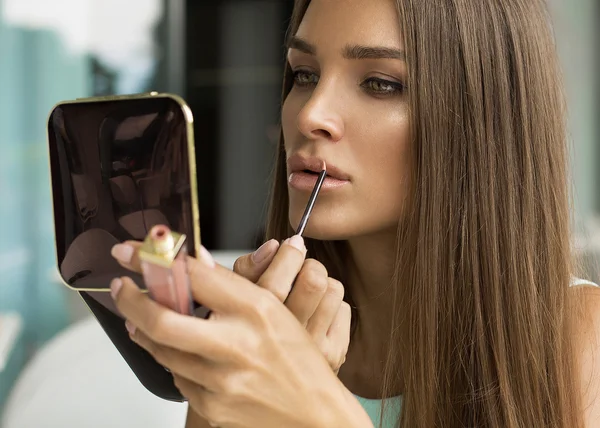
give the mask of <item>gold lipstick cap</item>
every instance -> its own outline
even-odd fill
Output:
[[[140,260],[167,268],[171,268],[173,262],[179,253],[186,241],[186,236],[172,231],[166,226],[162,225],[157,225],[152,228],[143,243],[139,250],[139,256]]]

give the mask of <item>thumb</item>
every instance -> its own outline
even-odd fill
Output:
[[[111,255],[118,261],[120,265],[134,272],[141,273],[141,268],[140,261],[138,255],[138,251],[142,244],[142,242],[134,241],[125,241],[125,242],[117,244],[111,248]]]
[[[254,283],[256,283],[260,278],[270,264],[278,249],[280,244],[277,240],[273,239],[265,243],[254,252],[240,257],[234,263],[233,271]]]

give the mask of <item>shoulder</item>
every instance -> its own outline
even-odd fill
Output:
[[[596,424],[600,417],[600,288],[596,286],[585,286],[582,291],[581,296],[583,300],[583,318],[578,333],[580,349],[580,370],[584,412],[586,423],[585,427],[592,427],[598,425],[592,425],[592,421]]]

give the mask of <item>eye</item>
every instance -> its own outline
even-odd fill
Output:
[[[293,73],[294,82],[297,86],[304,87],[312,85],[317,85],[319,78],[315,73],[303,70],[298,70]]]
[[[402,83],[389,81],[387,80],[376,78],[370,78],[365,81],[361,86],[371,93],[377,95],[382,95],[384,96],[400,94],[404,92],[406,88]]]

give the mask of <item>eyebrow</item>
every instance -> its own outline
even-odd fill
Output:
[[[344,58],[353,60],[368,59],[395,59],[405,61],[405,52],[402,50],[392,48],[376,46],[347,45],[343,50],[343,54]],[[316,47],[305,40],[294,36],[289,41],[287,45],[288,49],[295,49],[307,54],[312,55],[316,55]]]

